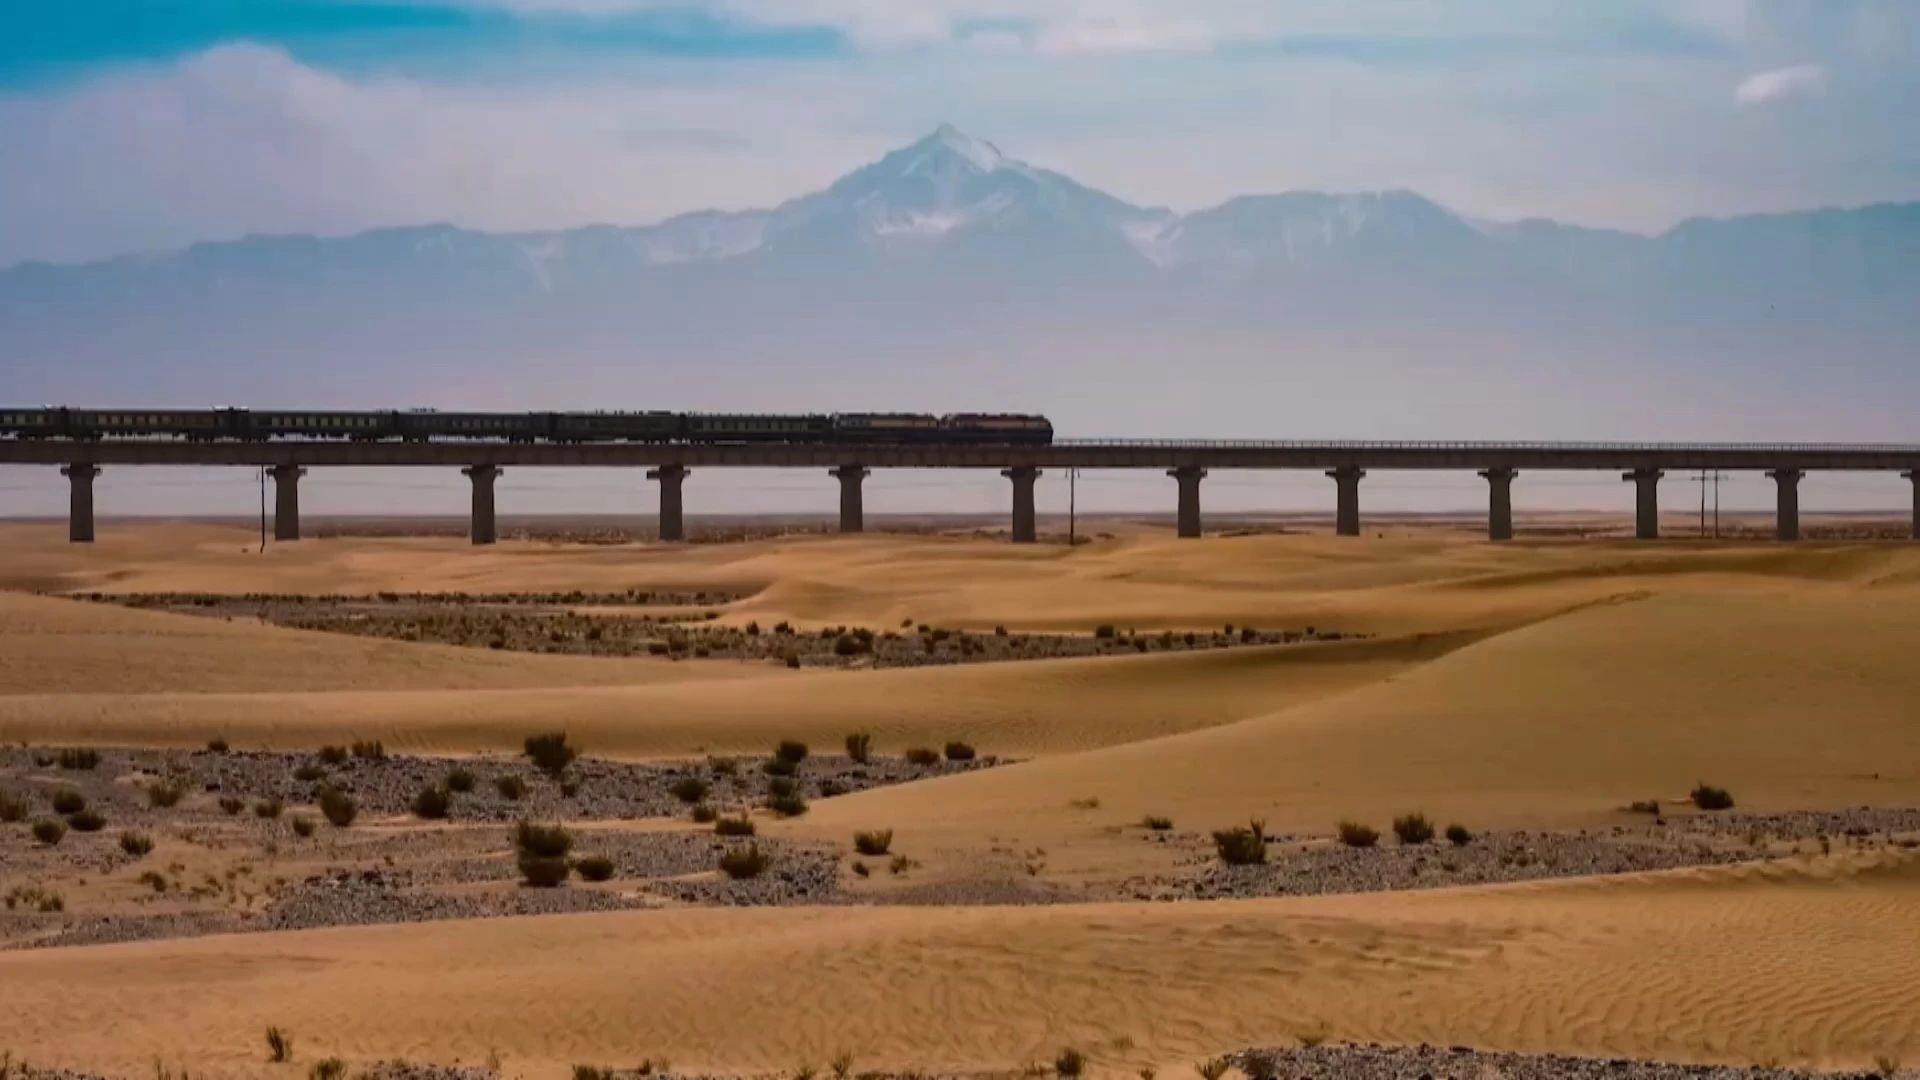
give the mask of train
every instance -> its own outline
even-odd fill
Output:
[[[516,443],[676,443],[699,444],[795,443],[954,444],[1047,444],[1053,441],[1053,426],[1044,415],[1003,413],[850,413],[810,414],[690,413],[661,411],[611,412],[472,412],[419,409],[379,411],[254,410],[228,407],[200,410],[157,409],[0,408],[0,439],[63,439],[81,441],[130,438],[202,441],[338,440],[364,442],[502,441]]]

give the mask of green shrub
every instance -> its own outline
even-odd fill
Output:
[[[1691,799],[1697,808],[1710,811],[1728,809],[1734,807],[1734,800],[1729,791],[1723,788],[1714,787],[1702,782],[1691,793]]]
[[[577,748],[568,744],[568,737],[564,731],[527,736],[523,744],[525,756],[531,759],[537,767],[551,774],[559,774],[578,757],[579,752]]]
[[[921,767],[927,767],[937,764],[940,760],[940,754],[930,748],[922,747],[913,747],[905,751],[905,759],[911,764]]]
[[[276,797],[256,801],[253,808],[256,817],[262,819],[277,819],[285,808],[282,800]]]
[[[1148,815],[1143,820],[1142,825],[1152,831],[1167,831],[1172,829],[1173,823],[1171,818],[1157,815]]]
[[[808,806],[804,798],[797,794],[791,794],[784,796],[776,796],[769,799],[767,804],[768,808],[781,817],[795,817],[807,813]]]
[[[575,861],[574,868],[582,879],[593,882],[603,882],[610,879],[614,875],[615,865],[610,858],[603,856],[587,856]]]
[[[69,816],[67,820],[70,827],[76,832],[89,833],[100,831],[106,823],[105,817],[96,810],[89,808]]]
[[[797,765],[808,757],[809,750],[806,744],[793,740],[782,740],[776,748],[774,756],[780,760],[789,762]]]
[[[691,818],[695,823],[706,824],[713,823],[718,816],[717,811],[713,805],[709,803],[702,802],[692,807]]]
[[[461,767],[455,767],[448,772],[445,779],[445,785],[449,791],[457,793],[468,793],[474,790],[476,782],[474,774],[470,771]]]
[[[1212,835],[1219,858],[1228,865],[1250,865],[1266,863],[1266,844],[1263,830],[1249,825],[1214,831]]]
[[[683,803],[692,804],[701,802],[708,794],[710,787],[706,781],[698,777],[686,776],[674,780],[669,788],[670,793]]]
[[[60,769],[79,771],[90,771],[98,766],[100,759],[99,752],[91,748],[63,748],[58,752],[57,761]]]
[[[72,789],[61,789],[54,792],[51,798],[51,805],[55,812],[64,815],[69,815],[83,811],[87,805],[87,801],[81,793]]]
[[[349,757],[348,747],[336,745],[325,745],[318,750],[318,757],[324,763],[330,765],[338,765],[344,763]],[[357,747],[368,744],[356,744]]]
[[[1467,828],[1455,822],[1447,826],[1444,834],[1447,840],[1456,847],[1468,845],[1473,840],[1473,835]]]
[[[387,756],[383,743],[379,740],[365,740],[352,743],[351,752],[354,757],[369,760],[384,760]]]
[[[312,836],[316,827],[315,820],[302,815],[296,815],[291,819],[290,824],[293,831],[298,837],[305,838]]]
[[[741,880],[756,877],[766,869],[769,860],[759,849],[756,843],[743,848],[733,848],[723,853],[719,860],[718,866],[730,879]]]
[[[219,800],[219,807],[230,816],[238,815],[245,807],[244,799],[233,796],[222,796]]]
[[[858,763],[866,763],[870,757],[872,738],[871,733],[861,732],[849,733],[845,738],[845,749],[848,757]]]
[[[170,808],[178,804],[185,794],[185,784],[179,781],[156,781],[145,787],[150,805],[156,808]]]
[[[1338,835],[1341,842],[1349,847],[1364,848],[1374,847],[1380,837],[1376,830],[1366,824],[1350,821],[1341,821],[1337,827]]]
[[[347,792],[334,788],[327,788],[321,792],[318,798],[318,805],[323,815],[333,826],[342,828],[350,826],[357,816],[357,806],[354,800]]]
[[[1393,830],[1401,845],[1420,845],[1429,842],[1435,835],[1434,827],[1426,816],[1421,813],[1416,812],[1396,817],[1392,823]]]
[[[513,838],[516,849],[539,857],[559,858],[570,854],[574,837],[560,824],[545,825],[523,820],[516,825]]]
[[[432,784],[418,792],[411,804],[412,813],[423,819],[434,820],[447,818],[451,805],[451,794],[444,788]]]
[[[24,799],[7,792],[0,792],[0,823],[14,823],[24,820],[28,811],[28,805]]]
[[[944,753],[947,760],[958,762],[973,760],[976,756],[976,751],[971,745],[964,742],[951,741],[945,744]]]
[[[143,857],[152,851],[153,841],[150,836],[144,833],[129,831],[123,831],[119,837],[119,845],[124,853],[135,858]]]
[[[497,777],[495,781],[496,790],[500,796],[510,801],[519,801],[525,796],[527,789],[525,780],[517,775],[508,774]]]
[[[269,1061],[276,1063],[283,1063],[291,1060],[293,1052],[292,1036],[276,1026],[269,1026],[266,1030],[265,1037],[269,1051]]]
[[[854,834],[854,847],[859,854],[869,856],[879,856],[888,854],[894,833],[891,829],[860,831]]]
[[[755,836],[756,828],[755,822],[743,811],[738,817],[721,816],[714,821],[714,832],[719,836]]]

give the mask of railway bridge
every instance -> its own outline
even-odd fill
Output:
[[[684,540],[683,487],[696,469],[754,467],[825,469],[840,482],[840,530],[859,533],[863,526],[862,482],[876,468],[994,469],[1010,480],[1012,540],[1035,540],[1034,481],[1048,468],[1161,470],[1175,482],[1178,535],[1201,536],[1203,480],[1217,470],[1315,470],[1332,480],[1339,535],[1360,534],[1362,482],[1370,470],[1473,471],[1488,482],[1488,538],[1512,538],[1512,485],[1524,473],[1577,470],[1615,472],[1633,485],[1637,537],[1658,538],[1659,481],[1670,470],[1762,471],[1777,484],[1777,538],[1790,541],[1799,538],[1799,484],[1810,474],[1838,471],[1895,471],[1914,483],[1913,531],[1920,540],[1920,445],[1812,443],[1673,443],[1417,441],[1264,441],[1118,439],[1058,440],[1044,444],[710,443],[548,443],[477,439],[365,442],[331,440],[197,441],[158,438],[89,440],[21,438],[0,441],[0,464],[58,466],[70,482],[70,539],[80,543],[94,539],[94,480],[104,468],[131,466],[236,466],[265,468],[276,483],[275,536],[282,541],[299,539],[299,479],[314,468],[399,466],[460,468],[472,486],[471,539],[478,545],[495,541],[495,480],[509,467],[590,467],[640,469],[658,486],[660,539]]]

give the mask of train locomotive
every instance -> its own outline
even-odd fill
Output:
[[[941,415],[913,413],[758,414],[647,412],[473,412],[429,410],[343,411],[218,409],[184,410],[0,407],[0,439],[63,439],[81,441],[108,439],[177,439],[195,441],[339,440],[365,442],[431,442],[492,441],[569,444],[614,442],[709,444],[782,443],[850,444],[1045,444],[1053,441],[1053,428],[1047,417],[1032,414],[956,413]]]

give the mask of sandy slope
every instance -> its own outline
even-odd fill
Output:
[[[1879,856],[1881,862],[1689,872],[1644,878],[1418,894],[1203,904],[1066,906],[1049,908],[698,910],[347,929],[0,955],[0,1010],[16,1053],[138,1071],[158,1057],[190,1059],[229,1075],[257,1075],[264,1026],[289,1027],[302,1052],[476,1060],[493,1051],[529,1075],[559,1075],[568,1064],[669,1056],[678,1066],[748,1070],[787,1069],[850,1049],[865,1067],[1012,1068],[1079,1045],[1108,1073],[1146,1063],[1187,1063],[1208,1052],[1316,1033],[1339,1039],[1466,1042],[1481,1046],[1706,1059],[1774,1059],[1860,1066],[1883,1054],[1920,1054],[1920,861]],[[74,1039],[112,1023],[112,1039]]]

